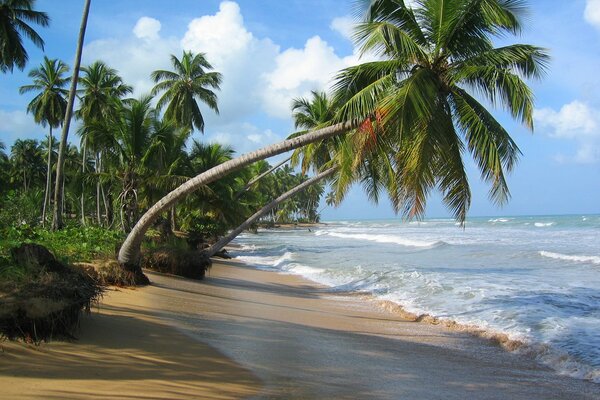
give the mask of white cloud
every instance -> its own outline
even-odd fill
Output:
[[[131,38],[117,39],[112,38],[93,41],[84,48],[84,66],[97,60],[101,60],[117,70],[126,83],[134,87],[134,97],[149,93],[154,85],[149,75],[156,69],[170,69],[170,54],[180,55],[181,49],[177,40],[173,38],[160,38],[160,22],[148,17],[141,17],[134,26]]]
[[[548,133],[551,137],[559,139],[567,139],[576,141],[578,148],[576,154],[570,157],[562,155],[557,156],[557,160],[563,162],[572,161],[582,163],[594,163],[600,161],[600,110],[595,110],[587,104],[576,100],[561,107],[559,111],[548,108],[539,109],[534,111],[534,117],[537,123],[540,127],[548,129]]]
[[[146,40],[151,41],[155,41],[160,38],[159,33],[161,29],[161,22],[153,18],[147,17],[141,17],[137,22],[133,30],[133,32],[137,38]]]
[[[282,118],[290,117],[290,107],[292,99],[302,96],[308,96],[311,90],[328,90],[337,72],[344,68],[354,65],[372,58],[368,57],[360,58],[356,52],[350,56],[344,57],[338,56],[333,48],[317,35],[307,40],[303,49],[290,48],[277,55],[275,69],[263,76],[266,84],[263,98],[265,105],[265,109],[270,115]]]
[[[187,30],[181,42],[183,48],[203,52],[209,55],[211,61],[218,64],[222,64],[227,60],[234,58],[239,54],[247,51],[252,41],[256,40],[252,34],[246,30],[240,8],[237,3],[229,1],[225,1],[220,4],[219,11],[214,15],[204,16],[195,19],[190,22]]]
[[[352,41],[353,31],[356,24],[356,20],[353,16],[346,16],[338,17],[333,19],[330,25],[330,28],[349,40]]]
[[[600,29],[600,0],[587,0],[585,9],[584,13],[584,17],[587,22],[596,27]]]
[[[207,124],[218,124],[222,121],[240,120],[256,112],[261,109],[263,84],[260,78],[263,73],[273,68],[275,58],[279,52],[279,48],[269,39],[259,39],[246,29],[241,11],[237,3],[226,1],[220,4],[219,11],[214,15],[205,16],[192,20],[181,42],[181,46],[187,50],[206,53],[207,58],[214,68],[223,75],[223,81],[219,95],[220,117],[207,113]]]
[[[600,135],[598,112],[586,104],[579,101],[574,101],[565,105],[558,111],[548,108],[538,109],[534,111],[534,117],[540,126],[552,128],[553,131],[552,136],[560,138],[571,138],[569,139]]]
[[[244,122],[265,123],[264,114],[278,118],[267,122],[271,125],[291,124],[290,104],[293,98],[308,95],[311,90],[324,90],[328,88],[336,72],[345,67],[358,63],[359,56],[355,53],[346,57],[339,56],[333,47],[317,36],[308,39],[302,49],[293,48],[283,49],[269,38],[259,38],[249,31],[245,24],[241,9],[237,3],[230,1],[222,1],[216,13],[191,19],[185,34],[180,38],[165,38],[160,35],[161,21],[147,17],[139,18],[129,38],[96,40],[85,47],[86,63],[101,59],[120,72],[126,82],[134,86],[136,96],[150,91],[154,84],[150,79],[151,72],[157,69],[171,69],[170,54],[181,55],[182,49],[205,53],[208,60],[218,72],[222,73],[223,81],[218,96],[219,116],[201,105],[207,128],[207,139],[214,137],[235,145],[237,149],[247,148],[246,142],[254,148],[259,144],[266,144],[280,138],[272,132],[243,124]],[[290,132],[281,132],[282,138]],[[341,26],[339,21],[331,26]]]

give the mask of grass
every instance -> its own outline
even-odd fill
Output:
[[[79,227],[69,226],[59,231],[53,231],[39,227],[31,227],[26,224],[18,226],[12,226],[4,229],[0,238],[0,257],[8,255],[8,249],[15,247],[23,243],[37,243],[42,245],[58,256],[59,260],[65,263],[86,262],[97,259],[114,258],[118,247],[124,239],[123,232],[96,227]]]

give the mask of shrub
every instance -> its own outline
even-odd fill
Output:
[[[167,247],[152,249],[146,249],[142,256],[142,267],[150,269],[158,272],[171,274],[193,279],[202,280],[205,276],[206,272],[211,266],[211,261],[209,257],[200,252],[192,250],[180,250]]]

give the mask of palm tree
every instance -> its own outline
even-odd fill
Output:
[[[86,67],[83,67],[79,85],[80,108],[75,113],[76,117],[84,122],[78,132],[81,137],[82,158],[86,159],[88,148],[95,153],[95,171],[98,178],[96,182],[96,210],[98,222],[100,225],[100,194],[102,190],[100,179],[103,150],[115,139],[107,136],[111,129],[90,129],[90,127],[110,120],[114,120],[119,111],[122,97],[132,92],[134,88],[125,84],[116,70],[109,67],[101,61],[97,61]],[[85,224],[85,211],[84,194],[81,196],[82,223]],[[82,169],[84,174],[86,163],[82,163]],[[94,132],[93,136],[90,132]]]
[[[516,160],[518,149],[508,134],[484,107],[479,104],[465,89],[474,88],[487,95],[494,104],[499,101],[517,118],[531,127],[533,106],[531,92],[521,78],[541,78],[548,57],[543,49],[526,45],[515,45],[494,49],[491,37],[517,33],[521,26],[522,2],[499,0],[445,1],[439,0],[417,1],[417,9],[407,8],[402,0],[373,0],[366,3],[365,23],[359,26],[358,37],[364,51],[376,49],[383,60],[364,64],[344,70],[339,76],[336,85],[337,98],[343,104],[338,117],[342,122],[304,134],[239,157],[195,177],[170,193],[149,209],[130,233],[119,252],[119,261],[127,269],[139,274],[139,247],[146,231],[161,212],[201,186],[256,161],[347,132],[362,124],[364,128],[354,135],[373,138],[362,142],[362,156],[375,145],[385,144],[387,151],[380,158],[391,166],[396,179],[388,185],[393,204],[411,216],[421,216],[429,190],[436,185],[444,192],[444,199],[460,221],[464,221],[470,198],[470,194],[461,156],[463,144],[456,132],[455,121],[484,175],[492,183],[492,197],[501,200],[508,195],[503,167],[510,171]]]
[[[296,149],[310,143],[344,133],[358,126],[358,121],[349,121],[324,128],[253,151],[214,167],[194,177],[169,193],[151,207],[138,221],[127,237],[119,252],[118,260],[125,270],[129,272],[134,280],[139,278],[142,282],[148,280],[143,278],[143,274],[139,266],[140,246],[146,231],[159,216],[183,198],[204,186],[220,178],[245,167],[255,162]]]
[[[46,183],[42,215],[42,223],[45,224],[47,208],[49,204],[51,196],[52,163],[53,145],[53,128],[57,128],[62,124],[67,104],[65,97],[68,93],[64,88],[69,80],[64,75],[69,72],[69,67],[62,61],[55,59],[50,59],[45,56],[42,64],[29,72],[28,76],[33,79],[33,84],[22,86],[19,91],[22,94],[34,91],[39,93],[32,99],[27,108],[27,112],[33,114],[35,122],[44,126],[49,125],[47,164]]]
[[[10,171],[11,167],[10,160],[8,156],[5,152],[5,144],[0,140],[0,194],[9,189]]]
[[[24,193],[27,193],[43,175],[44,163],[39,143],[35,140],[31,139],[17,139],[11,147],[11,165],[13,169],[11,179],[15,183],[22,184]]]
[[[241,170],[203,187],[194,196],[190,196],[184,203],[184,213],[192,218],[183,217],[183,227],[188,226],[199,218],[213,225],[220,227],[236,226],[245,219],[248,209],[247,199],[236,200],[235,196],[239,188],[243,186],[248,174],[248,170]],[[194,140],[191,149],[189,159],[193,175],[206,171],[232,159],[235,151],[229,146],[213,143],[204,144]]]
[[[331,152],[335,146],[335,137],[323,141],[311,143],[294,151],[291,159],[293,164],[298,164],[300,156],[302,159],[303,174],[294,177],[292,166],[286,166],[280,171],[278,181],[284,188],[283,193],[256,212],[239,226],[212,246],[206,251],[209,256],[214,255],[238,235],[269,212],[284,204],[282,212],[288,216],[302,212],[308,220],[311,216],[317,218],[315,209],[318,204],[318,200],[323,192],[323,187],[317,184],[335,174],[338,169],[337,165],[331,166],[332,160]],[[337,106],[329,98],[325,92],[312,91],[310,99],[302,98],[294,99],[292,103],[292,115],[295,122],[295,127],[307,129],[290,136],[291,138],[306,134],[309,130],[328,125],[335,116]],[[309,180],[305,177],[304,173],[311,165],[318,173],[320,169],[326,169]],[[312,192],[303,199],[297,199],[292,204],[291,199],[297,194],[303,192]],[[328,168],[324,168],[327,164]]]
[[[363,53],[374,52],[381,60],[348,68],[340,72],[335,83],[336,98],[344,103],[340,114],[343,119],[365,119],[374,126],[371,143],[386,141],[396,183],[388,190],[394,208],[410,218],[423,216],[428,195],[436,187],[442,192],[444,202],[460,223],[464,222],[470,203],[470,189],[462,158],[463,150],[468,150],[476,161],[483,178],[491,184],[490,199],[501,205],[510,197],[504,174],[516,165],[520,151],[506,130],[476,98],[485,98],[493,105],[500,104],[528,128],[533,129],[533,94],[522,78],[541,78],[549,61],[545,50],[534,46],[518,44],[495,48],[491,37],[519,33],[522,27],[522,16],[525,11],[524,2],[503,0],[418,0],[414,7],[406,7],[404,0],[373,0],[363,2],[365,13],[364,21],[356,28],[355,37]],[[354,155],[359,159],[365,155],[360,149]]]
[[[157,105],[158,110],[166,106],[165,118],[172,120],[180,126],[189,128],[190,132],[195,128],[204,133],[205,122],[197,102],[198,99],[218,114],[217,96],[211,89],[219,89],[222,79],[221,73],[215,72],[205,72],[214,68],[205,58],[205,54],[201,53],[195,55],[191,52],[184,51],[181,60],[174,55],[170,55],[174,71],[159,70],[155,71],[151,75],[156,84],[152,91],[153,95],[164,92]]]
[[[81,68],[82,73],[80,77],[79,84],[80,88],[78,92],[80,100],[80,107],[75,113],[76,117],[84,122],[84,124],[90,124],[96,121],[100,121],[113,117],[117,112],[120,101],[125,95],[132,93],[133,89],[131,86],[125,84],[119,75],[117,70],[111,68],[102,61],[95,61],[91,65]]]
[[[67,107],[64,120],[59,149],[59,153],[56,171],[56,176],[54,197],[53,220],[52,229],[57,230],[63,228],[62,213],[64,178],[64,173],[63,169],[65,160],[65,155],[68,149],[67,141],[76,93],[84,41],[91,0],[85,0],[84,8],[82,18],[78,39],[76,53],[68,99]]]
[[[338,104],[333,100],[324,92],[311,91],[311,98],[297,98],[292,101],[292,116],[294,120],[295,127],[304,129],[290,136],[291,137],[304,134],[309,131],[332,124],[331,123],[334,119],[339,108]],[[298,149],[292,154],[291,161],[291,165],[295,167],[300,164],[302,168],[302,172],[306,173],[311,166],[317,171],[321,166],[331,161],[332,155],[332,151],[340,144],[340,140],[337,136],[327,141],[323,141],[312,143]]]
[[[139,191],[142,187],[143,180],[147,176],[146,163],[152,150],[151,144],[152,136],[152,121],[154,117],[154,111],[151,106],[152,97],[144,96],[139,99],[130,99],[126,101],[118,120],[113,120],[114,134],[116,140],[121,170],[119,175],[122,183],[122,190],[118,197],[121,207],[121,215],[123,231],[127,232],[131,229],[137,220]]]
[[[50,19],[46,13],[34,10],[35,0],[0,0],[0,72],[12,72],[15,64],[20,71],[24,69],[28,60],[28,54],[23,45],[22,40],[23,35],[33,42],[35,46],[43,50],[44,46],[44,41],[34,29],[28,24],[33,23],[45,27],[49,25]]]
[[[0,194],[7,189],[9,178],[10,161],[4,150],[6,147],[2,141],[0,141]]]
[[[212,256],[218,252],[242,232],[250,227],[253,223],[266,214],[271,210],[303,190],[305,190],[311,186],[333,175],[336,171],[337,167],[332,167],[295,187],[278,197],[262,208],[254,214],[243,223],[224,237],[211,246],[206,252],[209,257]]]

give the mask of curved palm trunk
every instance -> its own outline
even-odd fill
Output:
[[[51,183],[52,159],[51,161],[52,155],[53,136],[52,130],[52,126],[50,126],[50,129],[48,141],[47,171],[46,184],[44,196],[44,200],[42,214],[42,226],[45,226],[46,221],[46,217],[48,206],[50,201],[51,193]]]
[[[139,265],[140,253],[140,245],[147,230],[158,217],[182,198],[193,192],[199,188],[220,178],[232,172],[242,168],[254,162],[298,148],[310,143],[329,138],[346,132],[358,126],[358,121],[348,121],[324,128],[268,146],[226,162],[210,169],[189,180],[168,194],[151,207],[140,219],[127,237],[119,252],[118,260],[125,269],[136,276],[143,276]]]
[[[263,207],[230,233],[206,250],[206,254],[210,257],[219,251],[241,233],[253,224],[257,220],[269,212],[280,204],[293,196],[299,192],[320,181],[334,174],[338,167],[332,167],[286,192]]]
[[[259,175],[246,184],[243,189],[242,189],[236,194],[235,199],[236,200],[240,198],[243,194],[243,193],[247,191],[257,182],[264,177],[268,175],[286,163],[291,160],[291,156],[277,164],[271,168],[267,171]]]
[[[67,141],[73,109],[81,61],[83,45],[91,1],[92,0],[85,0],[84,8],[78,40],[71,84],[63,126],[57,164],[54,198],[53,220],[52,229],[57,230],[63,228],[63,222],[62,217],[63,209],[62,205],[64,195],[63,191],[64,171],[63,171]]]

